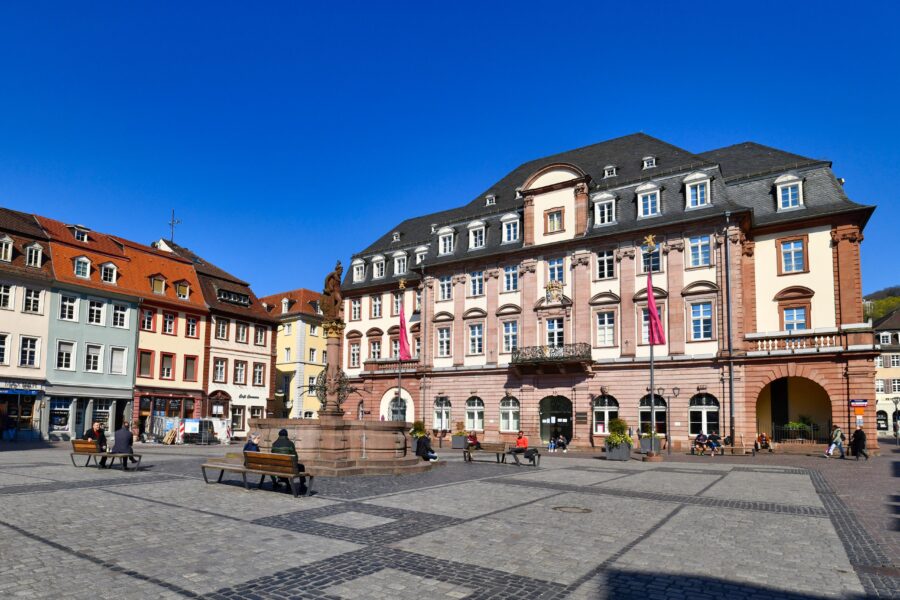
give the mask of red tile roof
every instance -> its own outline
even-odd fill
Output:
[[[269,314],[273,317],[277,318],[283,315],[300,314],[300,313],[312,316],[319,316],[311,302],[321,303],[321,294],[305,288],[298,289],[274,294],[260,298],[260,301],[270,306],[269,310]],[[289,301],[289,309],[287,313],[282,313],[282,300],[287,297]]]

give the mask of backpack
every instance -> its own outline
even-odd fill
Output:
[[[846,441],[846,437],[844,433],[842,432],[840,436],[840,440],[842,441]]]

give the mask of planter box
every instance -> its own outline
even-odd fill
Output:
[[[626,461],[630,460],[631,451],[632,447],[627,444],[620,444],[614,447],[606,446],[606,456],[607,460]]]
[[[452,435],[451,438],[451,449],[465,449],[467,446],[467,435]]]
[[[661,438],[641,438],[640,442],[641,452],[645,454],[651,451],[651,440],[653,446],[652,451],[657,453],[661,452],[660,451]]]

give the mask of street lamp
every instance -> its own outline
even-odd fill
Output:
[[[672,397],[677,398],[680,393],[680,389],[678,386],[674,386],[671,390],[671,396],[667,396],[666,415],[666,430],[667,454],[671,456],[671,445],[670,421],[671,399]],[[659,396],[664,396],[666,388],[660,387],[657,390]]]
[[[898,405],[900,405],[900,398],[894,397],[892,401],[895,407],[895,410],[893,416],[893,424],[895,439],[895,444],[900,447],[900,424],[900,419],[898,413]]]

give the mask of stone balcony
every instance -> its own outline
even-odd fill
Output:
[[[750,333],[746,335],[747,349],[747,356],[767,356],[870,351],[876,350],[875,337],[870,324],[849,324],[837,327],[782,331]]]
[[[520,373],[564,373],[585,372],[589,370],[592,362],[591,347],[586,343],[577,343],[557,346],[535,346],[519,348],[513,351],[510,366]]]

